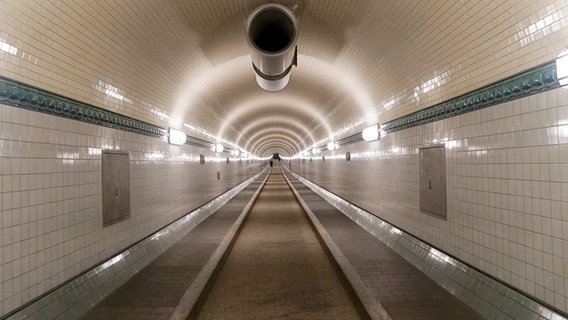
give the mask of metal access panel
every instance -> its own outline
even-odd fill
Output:
[[[419,148],[420,184],[420,209],[422,211],[445,217],[447,216],[447,204],[446,181],[446,164],[445,147],[441,145]]]
[[[126,152],[112,151],[102,151],[102,191],[103,213],[103,226],[107,226],[123,220],[129,218],[130,214],[130,186],[129,163],[129,154]]]

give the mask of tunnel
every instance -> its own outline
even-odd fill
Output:
[[[31,319],[486,319],[568,319],[568,90],[568,3],[556,0],[447,1],[345,0],[260,1],[256,0],[144,0],[56,1],[0,0],[0,320]]]

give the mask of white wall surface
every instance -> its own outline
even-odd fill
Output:
[[[138,241],[260,171],[266,163],[258,164],[246,161],[225,163],[226,155],[188,146],[172,146],[163,140],[20,109],[0,104],[0,316],[7,313]],[[106,149],[129,151],[130,162],[131,213],[128,219],[104,228],[102,220],[101,151]],[[205,154],[207,162],[203,165],[199,164],[199,153]],[[212,157],[218,157],[221,161],[213,162]],[[221,177],[217,181],[217,170]]]
[[[379,141],[357,143],[338,150],[312,156],[314,160],[293,160],[292,170],[297,173],[423,240],[537,298],[566,312],[568,306],[568,89],[557,89],[441,121],[392,133]],[[446,149],[448,213],[447,220],[419,211],[419,180],[418,147],[444,142]],[[347,151],[351,152],[351,161],[347,162],[344,157]]]

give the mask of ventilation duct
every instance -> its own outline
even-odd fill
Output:
[[[266,4],[260,6],[253,11],[248,18],[247,23],[247,40],[251,49],[252,62],[256,81],[261,88],[267,91],[274,92],[284,89],[288,84],[292,67],[297,65],[297,48],[296,43],[298,35],[297,26],[297,21],[291,9],[279,4]]]

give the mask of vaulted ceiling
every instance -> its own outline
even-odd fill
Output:
[[[286,155],[293,155],[314,145],[354,133],[371,124],[383,123],[451,98],[554,58],[555,47],[547,52],[538,51],[544,44],[540,41],[544,34],[564,32],[558,1],[527,0],[501,1],[490,0],[472,1],[303,0],[294,12],[299,22],[298,67],[293,69],[290,84],[282,91],[274,93],[262,91],[255,82],[245,30],[247,16],[266,0],[173,0],[167,1],[135,0],[77,1],[54,1],[8,1],[0,23],[0,38],[7,42],[22,41],[21,45],[30,56],[42,59],[41,46],[55,43],[61,58],[55,58],[43,68],[71,78],[69,88],[38,78],[36,84],[72,97],[143,120],[184,130],[190,135],[195,134],[187,128],[199,128],[258,155],[280,152]],[[129,98],[116,102],[102,99],[101,88],[112,88],[116,96]],[[24,23],[30,19],[40,21],[43,29]],[[297,1],[274,1],[291,8]],[[81,76],[68,76],[55,68],[67,70]]]

